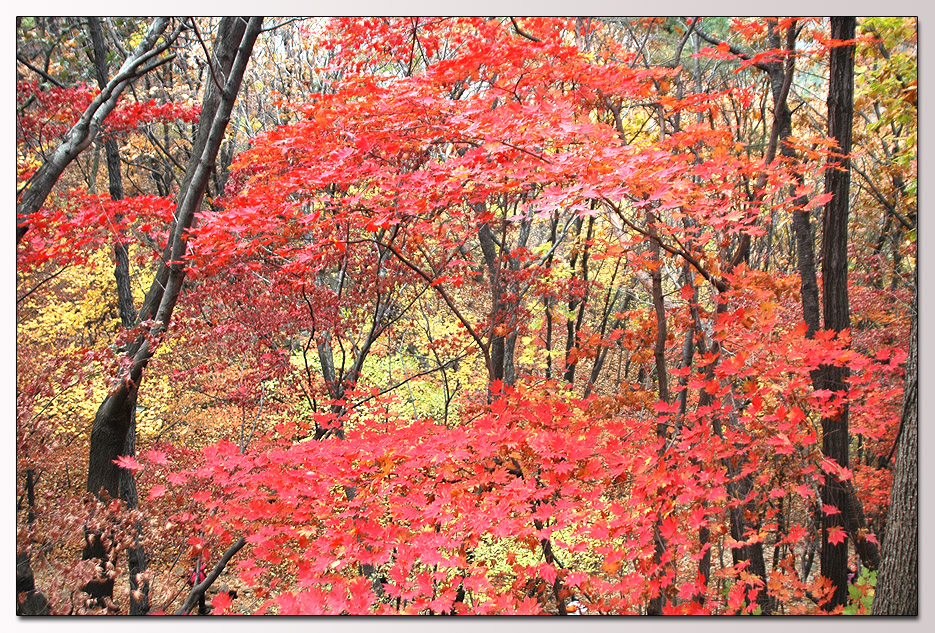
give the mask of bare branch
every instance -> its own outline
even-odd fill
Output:
[[[245,539],[242,535],[238,540],[227,549],[224,554],[212,570],[203,581],[192,588],[182,606],[176,611],[174,615],[187,615],[191,610],[199,599],[222,573],[227,564],[231,559],[245,544]]]
[[[161,17],[154,20],[147,34],[126,60],[118,72],[90,104],[50,157],[33,176],[27,188],[18,197],[16,238],[18,244],[28,229],[28,216],[41,208],[52,189],[67,166],[92,142],[104,120],[114,108],[122,92],[139,74],[148,61],[168,48],[181,31],[181,24],[161,44],[156,45],[168,27],[169,19]]]
[[[17,53],[16,56],[17,61],[21,63],[34,72],[46,80],[52,83],[59,88],[66,88],[63,84],[47,73],[29,63],[21,54]]]
[[[424,279],[439,293],[452,312],[459,320],[483,352],[487,366],[489,363],[489,351],[488,347],[480,336],[474,329],[468,319],[462,315],[455,305],[453,301],[444,290],[440,284],[435,283],[437,280],[406,258],[390,244],[384,244],[380,243],[380,245],[389,250],[397,259]]]
[[[696,31],[702,39],[715,46],[726,45],[731,53],[746,61],[752,60],[752,55],[743,51],[734,45],[707,34],[701,28],[697,28]],[[753,65],[759,69],[764,71],[768,71],[766,64],[762,62],[755,62]]]
[[[194,18],[191,18],[193,30],[206,56],[207,63],[212,77],[217,88],[221,92],[223,92],[223,87],[217,76],[212,59],[212,55],[208,50],[198,29]]]
[[[17,298],[16,303],[18,304],[25,300],[29,296],[34,292],[39,289],[42,285],[55,278],[69,268],[66,266],[49,276],[44,279],[38,283],[31,289],[25,293],[22,297]]]
[[[514,17],[509,17],[510,20],[513,26],[516,33],[521,36],[534,42],[541,43],[542,40],[522,30],[518,24]]]

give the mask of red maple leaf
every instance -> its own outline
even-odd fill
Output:
[[[828,537],[828,541],[833,544],[837,545],[845,541],[847,535],[845,531],[842,527],[838,526],[833,526],[827,529]]]
[[[164,452],[152,449],[144,453],[144,457],[148,460],[156,464],[163,465],[167,463],[167,457]]]
[[[223,591],[217,594],[216,594],[211,603],[213,613],[220,615],[226,613],[232,604],[232,598],[229,592]]]
[[[132,456],[120,456],[116,459],[112,461],[121,468],[132,471],[142,471],[145,467]]]

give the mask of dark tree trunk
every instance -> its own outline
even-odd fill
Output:
[[[851,134],[853,111],[853,81],[854,45],[834,47],[831,52],[828,109],[829,135],[837,142],[839,157],[832,158],[825,179],[825,192],[833,194],[833,198],[824,208],[822,255],[823,316],[825,329],[839,332],[850,327],[847,287],[847,226],[849,199]],[[822,519],[821,574],[833,583],[835,590],[827,609],[847,603],[848,543],[846,539],[836,544],[828,539],[829,530],[833,528],[845,529],[848,510],[846,489],[843,481],[828,474],[821,490],[822,504],[836,507],[840,512],[835,514],[824,514]],[[822,453],[842,467],[848,467],[848,411],[846,403],[836,417],[822,419]],[[823,366],[818,369],[816,388],[838,392],[846,390],[848,371],[843,367]],[[854,38],[856,22],[855,17],[831,17],[831,38],[838,40],[849,40]]]
[[[134,526],[135,533],[134,542],[127,550],[130,595],[129,615],[147,615],[150,609],[149,596],[149,584],[141,576],[147,569],[147,561],[145,549],[142,543],[142,521],[137,521]],[[132,471],[124,470],[120,473],[119,492],[120,497],[126,504],[127,508],[134,509],[140,505],[135,477]],[[125,442],[123,455],[135,455],[136,433],[135,435],[136,419],[134,410],[131,414],[131,423]]]
[[[913,315],[909,355],[907,361],[903,412],[897,443],[896,459],[880,567],[872,609],[872,615],[918,615],[919,556],[918,503],[918,321],[916,298]]]
[[[661,279],[661,264],[660,243],[656,236],[655,219],[651,214],[647,214],[649,221],[653,261],[659,265],[652,270],[652,298],[656,319],[657,328],[654,349],[655,366],[657,371],[658,399],[668,405],[669,399],[667,373],[664,354],[667,334],[665,308],[663,297]],[[657,565],[661,563],[667,545],[659,530],[659,523],[662,517],[660,512],[654,526],[654,561]],[[661,592],[660,595],[650,600],[647,609],[647,615],[662,615],[662,609],[665,604],[665,595]],[[667,423],[656,423],[656,436],[665,440],[668,433]],[[661,460],[667,448],[664,443],[659,453]]]
[[[505,384],[512,386],[516,381],[515,358],[515,348],[519,324],[517,323],[518,315],[516,310],[517,304],[515,299],[504,305],[504,310],[509,314],[505,324],[508,330],[504,340],[503,363],[503,379]],[[517,273],[521,268],[521,262],[512,252],[521,249],[525,249],[531,232],[531,221],[530,217],[524,217],[519,226],[519,235],[515,246],[507,252],[507,265],[510,273]],[[515,277],[511,277],[507,287],[509,293],[515,298],[517,290]]]
[[[88,491],[97,494],[103,491],[102,498],[116,499],[120,497],[121,470],[113,461],[123,453],[129,434],[130,422],[135,419],[135,410],[138,390],[134,387],[129,390],[123,407],[112,412],[104,424],[98,424],[101,414],[100,409],[92,429],[90,441]],[[96,559],[102,562],[111,560],[111,548],[103,541],[101,532],[96,531],[86,531],[83,559]],[[110,598],[113,594],[114,580],[102,575],[86,584],[82,589],[92,598],[100,602],[105,597]]]
[[[766,162],[771,163],[777,152],[784,157],[793,160],[797,158],[794,149],[787,141],[792,134],[792,116],[788,104],[788,96],[794,72],[794,52],[796,44],[796,26],[792,23],[786,33],[785,50],[791,54],[783,61],[776,61],[765,64],[765,69],[769,77],[773,101],[774,119]],[[812,232],[809,211],[804,209],[807,198],[800,196],[793,199],[793,205],[799,209],[793,212],[792,222],[796,245],[797,265],[800,275],[803,315],[807,328],[807,336],[811,337],[820,327],[820,311]],[[768,37],[771,47],[778,49],[783,45],[775,20],[768,23]],[[800,175],[795,177],[798,185],[803,185],[803,179]],[[797,185],[789,186],[794,191]],[[763,179],[760,189],[766,183]]]
[[[135,543],[128,551],[128,572],[130,588],[129,615],[146,615],[149,610],[149,590],[148,583],[140,581],[142,573],[146,571],[146,556],[141,541],[142,523],[137,521]],[[136,322],[136,314],[130,284],[128,248],[121,240],[114,245],[115,265],[114,273],[117,287],[119,317],[124,328],[132,328]],[[108,82],[108,67],[100,18],[88,17],[88,26],[93,48],[95,68],[99,86],[102,90]],[[121,172],[119,151],[116,141],[111,137],[105,137],[104,142],[111,200],[121,200],[124,196]],[[130,510],[138,507],[138,497],[135,477],[132,471],[122,470],[119,474],[119,495]],[[122,455],[135,456],[136,415],[134,406],[131,412]]]
[[[659,400],[667,404],[669,403],[668,377],[665,359],[665,346],[667,338],[667,328],[662,285],[661,271],[662,261],[660,253],[660,247],[655,228],[651,228],[653,260],[659,265],[651,272],[652,288],[652,299],[656,321],[656,335],[654,345],[654,358],[657,375],[658,391]],[[666,424],[657,425],[657,436],[666,437]],[[655,219],[651,219],[650,227],[654,227]]]
[[[546,336],[545,340],[546,358],[546,362],[545,377],[550,380],[553,376],[552,366],[553,334],[553,323],[552,306],[554,301],[552,297],[546,296],[544,299],[544,303],[546,323]],[[554,245],[556,243],[558,222],[558,212],[556,211],[551,218],[550,227],[550,243]],[[545,263],[545,269],[551,269],[553,260],[553,255],[551,251],[547,257]]]
[[[216,86],[209,80],[202,109],[202,118],[196,138],[196,151],[193,155],[178,200],[177,219],[163,259],[164,263],[157,274],[138,317],[140,322],[150,319],[159,321],[157,335],[167,328],[185,276],[185,268],[181,262],[187,245],[185,232],[191,225],[202,198],[209,173],[230,115],[230,109],[241,79],[230,75],[234,59],[242,42],[243,54],[249,56],[253,44],[244,37],[244,22],[239,18],[225,18],[220,25],[213,57],[217,59],[221,76],[230,77],[228,89],[234,90],[224,99]],[[89,466],[88,491],[97,494],[103,489],[112,499],[119,495],[119,470],[113,462],[124,448],[142,372],[152,354],[150,343],[141,339],[127,351],[135,359],[128,376],[120,382],[100,406],[92,428]],[[224,111],[219,112],[219,105],[224,105]]]
[[[487,268],[487,276],[490,286],[490,321],[491,325],[489,346],[490,352],[490,365],[487,369],[488,384],[498,379],[506,385],[512,385],[516,380],[516,370],[514,356],[516,345],[516,324],[515,302],[505,301],[504,297],[511,289],[504,281],[503,270],[514,271],[519,270],[519,262],[511,256],[506,241],[506,230],[501,232],[499,245],[489,224],[485,222],[476,233],[484,258],[484,264]],[[529,236],[529,223],[524,221],[520,226],[519,248],[524,246]],[[504,260],[507,267],[503,267]]]
[[[123,327],[128,328],[135,324],[135,311],[130,284],[128,250],[126,243],[119,241],[114,245],[115,265],[114,273],[117,285],[119,315]],[[99,17],[88,17],[88,29],[92,42],[94,62],[98,84],[102,91],[106,86],[108,81],[108,66],[103,35]],[[120,200],[124,197],[119,150],[116,140],[111,136],[106,136],[103,141],[108,172],[109,192],[112,200]]]
[[[731,549],[732,558],[735,565],[743,561],[749,561],[747,571],[766,582],[767,576],[762,541],[752,544]],[[748,521],[746,515],[755,511],[754,504],[741,504],[731,508],[729,512],[731,520],[730,525],[731,536],[734,540],[742,541],[747,538],[746,532],[749,528],[754,532],[758,532],[760,528],[759,519]],[[741,477],[739,468],[728,466],[728,473],[731,478],[738,478],[728,484],[727,488],[732,498],[738,500],[745,499],[753,489],[753,476],[748,474]],[[770,613],[773,607],[772,602],[765,587],[760,587],[756,600],[761,609],[761,613],[766,614]]]
[[[16,615],[49,615],[49,602],[44,594],[36,590],[34,575],[31,564],[31,559],[27,544],[22,551],[17,551],[16,562],[16,591],[18,597],[16,611]],[[25,487],[27,506],[27,524],[31,530],[35,520],[35,477],[33,469],[27,469]],[[22,602],[18,599],[22,595]]]
[[[575,325],[576,321],[570,318],[566,320],[566,341],[565,345],[566,355],[566,367],[563,377],[563,381],[571,383],[574,381],[576,363],[570,363],[568,353],[574,345],[576,338]],[[577,269],[577,261],[579,254],[577,245],[572,251],[568,264],[571,278],[575,278]],[[575,245],[580,244],[581,240],[581,233],[583,226],[583,218],[579,217],[575,220],[576,238]],[[574,312],[578,304],[576,300],[570,299],[567,304],[570,313]]]
[[[867,538],[867,520],[852,481],[848,479],[845,483],[845,491],[847,498],[847,505],[848,513],[845,518],[848,537],[854,545],[856,551],[863,565],[870,570],[880,569],[880,555],[879,546]]]
[[[504,381],[504,363],[506,351],[506,341],[502,328],[505,324],[503,318],[506,308],[501,301],[501,277],[500,273],[501,259],[498,255],[496,241],[489,224],[485,222],[478,231],[478,237],[488,274],[491,303],[490,314],[491,324],[489,344],[489,351],[488,384],[492,383],[497,380]],[[503,252],[503,245],[499,251]]]
[[[202,149],[193,153],[178,201],[172,233],[161,265],[138,317],[140,322],[153,318],[157,323],[150,333],[157,340],[167,330],[186,275],[184,260],[187,247],[187,233],[201,204],[243,75],[262,22],[261,18],[252,18],[247,24],[243,18],[223,18],[220,24],[212,58],[218,65],[220,72],[209,75],[228,78],[224,87],[218,86],[208,80],[196,142]],[[120,494],[121,471],[113,462],[133,443],[128,443],[128,435],[134,416],[137,394],[144,369],[155,351],[151,339],[140,337],[127,352],[132,360],[129,371],[115,381],[109,394],[100,405],[91,430],[87,490],[94,494],[116,499]],[[99,536],[90,534],[84,554],[85,558],[103,559],[108,554]],[[112,594],[112,581],[100,580],[88,586],[89,593],[96,598]],[[137,565],[142,563],[139,552],[130,552]],[[134,486],[124,486],[128,496],[135,496]]]
[[[807,326],[806,335],[810,339],[820,327],[820,315],[818,289],[814,256],[813,238],[808,210],[798,210],[793,212],[793,224],[796,246],[797,265],[800,275],[800,289],[803,306],[803,318]]]
[[[571,299],[568,303],[569,313],[575,313],[574,318],[568,318],[566,325],[566,369],[563,380],[573,384],[578,361],[569,364],[568,351],[577,346],[578,333],[581,329],[588,300],[588,263],[590,252],[590,243],[593,235],[594,221],[594,216],[590,216],[584,238],[582,241],[583,218],[579,217],[576,223],[576,242],[577,246],[569,262],[572,278],[578,278],[578,259],[580,247],[580,278],[585,285],[584,293],[581,299]]]

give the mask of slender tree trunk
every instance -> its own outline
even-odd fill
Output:
[[[115,268],[114,273],[117,285],[118,305],[122,326],[128,328],[134,325],[136,316],[130,284],[129,271],[128,249],[126,244],[119,240],[114,244]],[[108,82],[108,66],[103,34],[99,18],[91,16],[88,20],[88,28],[92,44],[96,76],[100,90],[104,90]],[[124,197],[119,150],[116,140],[111,136],[107,136],[103,139],[108,173],[109,191],[112,200],[120,200]]]
[[[652,270],[652,298],[656,319],[657,328],[654,349],[655,364],[657,373],[658,399],[665,404],[669,403],[668,381],[665,360],[665,344],[667,336],[666,319],[661,280],[661,264],[660,244],[656,235],[655,218],[648,212],[653,260],[658,266]],[[667,545],[659,530],[659,523],[662,517],[660,513],[657,517],[654,527],[654,561],[657,565],[661,564]],[[665,600],[664,592],[649,601],[647,609],[647,615],[661,615]],[[668,430],[666,423],[661,422],[656,424],[656,436],[663,439],[667,438]],[[664,459],[666,446],[664,442],[659,452],[659,458]]]
[[[149,610],[149,583],[140,582],[141,574],[146,571],[145,551],[141,544],[142,523],[137,521],[135,544],[128,551],[128,570],[130,589],[129,615],[145,615]],[[136,314],[130,284],[128,249],[127,244],[118,239],[114,246],[115,267],[114,272],[117,288],[119,317],[124,328],[132,328],[136,323]],[[88,18],[88,27],[91,38],[98,85],[103,90],[108,81],[108,67],[100,18],[92,16]],[[122,200],[124,195],[120,164],[119,148],[114,138],[106,137],[104,141],[110,195],[112,200]],[[120,474],[119,494],[130,510],[139,506],[135,477],[132,471],[124,470]],[[131,456],[135,455],[136,416],[134,408],[131,414],[122,454]]]
[[[545,310],[546,326],[545,346],[546,350],[546,362],[545,377],[550,380],[553,376],[552,365],[552,359],[553,343],[552,339],[553,333],[553,322],[552,307],[554,300],[551,296],[546,296],[543,301]],[[554,245],[557,238],[558,212],[556,211],[551,218],[550,227],[550,243]],[[546,269],[551,269],[553,260],[553,255],[550,251],[544,264]]]
[[[594,215],[588,218],[587,228],[583,241],[581,233],[584,225],[584,219],[580,217],[576,220],[576,244],[569,262],[570,273],[572,278],[580,278],[584,286],[583,296],[579,299],[573,298],[568,301],[569,317],[566,322],[566,369],[564,375],[564,380],[569,383],[573,383],[576,371],[581,355],[573,362],[569,355],[570,350],[577,347],[578,341],[578,334],[582,326],[588,301],[589,286],[588,277],[588,264],[590,253],[590,245],[593,234],[594,224]],[[578,262],[580,254],[580,277]]]
[[[665,359],[665,346],[667,338],[667,327],[662,285],[661,271],[662,263],[659,241],[656,236],[655,223],[655,218],[650,218],[649,224],[651,228],[649,232],[652,237],[652,248],[653,260],[658,266],[651,272],[652,288],[652,299],[656,322],[656,335],[654,345],[654,358],[657,375],[658,391],[659,400],[668,404],[669,400],[668,377]],[[667,428],[665,424],[657,425],[657,436],[665,438]]]
[[[507,330],[504,341],[503,364],[503,376],[504,384],[512,386],[516,379],[515,356],[515,348],[519,326],[518,322],[517,301],[513,300],[506,303],[503,308],[508,314],[505,323]],[[521,268],[521,264],[518,258],[513,255],[515,250],[525,249],[531,232],[531,217],[524,217],[519,227],[519,235],[515,246],[508,250],[506,261],[510,273],[517,273]],[[507,291],[515,298],[517,289],[514,275],[508,279]]]
[[[490,364],[488,368],[488,384],[498,380],[502,381],[504,377],[505,337],[501,328],[504,309],[501,301],[500,259],[497,252],[497,244],[489,224],[485,222],[478,231],[478,236],[488,273],[491,303],[490,314],[491,323],[489,344],[490,352]]]
[[[566,318],[566,341],[565,345],[566,355],[565,371],[563,375],[563,380],[569,383],[573,383],[577,361],[570,363],[569,352],[575,345],[576,337],[576,328],[575,330],[576,319],[570,318]],[[570,277],[577,278],[577,262],[582,241],[581,236],[583,225],[583,217],[578,217],[575,221],[576,234],[575,241],[575,245],[572,251],[569,261]],[[569,313],[573,313],[576,309],[579,302],[575,299],[570,299],[567,304]]]
[[[838,143],[837,151],[843,156],[831,160],[825,179],[825,193],[833,193],[833,198],[824,208],[822,256],[823,315],[825,329],[840,332],[850,327],[847,287],[847,226],[849,199],[851,134],[853,111],[853,81],[854,45],[836,46],[831,52],[828,104],[829,135]],[[824,513],[822,521],[821,574],[833,583],[835,590],[828,610],[847,603],[848,546],[847,538],[835,544],[829,538],[829,531],[835,528],[845,530],[848,513],[847,495],[844,482],[828,474],[821,490],[822,504],[837,508],[839,513]],[[822,453],[844,468],[848,467],[848,408],[845,402],[837,416],[822,419]],[[824,366],[819,368],[816,388],[839,392],[847,389],[848,370],[844,367]],[[849,40],[854,38],[856,22],[855,17],[831,17],[831,38],[838,40]]]
[[[811,339],[819,328],[820,317],[818,289],[814,256],[814,241],[810,224],[809,212],[805,210],[798,210],[793,212],[793,225],[796,247],[797,264],[800,276],[800,289],[803,305],[803,318],[806,324],[806,336]]]

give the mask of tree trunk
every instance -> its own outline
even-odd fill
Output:
[[[224,18],[220,24],[213,57],[219,65],[222,77],[229,77],[223,89],[210,82],[206,88],[201,121],[196,139],[204,139],[201,151],[193,153],[175,214],[176,218],[163,262],[147,296],[139,316],[140,322],[150,319],[157,321],[150,333],[157,341],[167,329],[186,275],[184,259],[187,247],[187,233],[201,204],[219,147],[224,135],[243,75],[262,22],[262,18],[252,18],[247,25],[242,18]],[[120,495],[120,469],[113,463],[127,447],[127,437],[134,415],[138,390],[144,369],[155,351],[150,338],[140,337],[128,351],[133,361],[127,374],[115,380],[110,392],[99,407],[91,430],[87,490],[93,494],[116,498]],[[84,558],[103,558],[105,554],[100,538],[89,538],[84,554]],[[112,595],[112,581],[101,580],[88,587],[92,596]],[[132,494],[131,487],[126,487],[127,493]]]
[[[215,56],[223,76],[230,76],[224,95],[210,82],[206,88],[197,140],[204,138],[201,151],[193,154],[185,181],[186,185],[179,194],[176,220],[166,251],[163,263],[153,283],[138,317],[140,322],[150,319],[158,321],[153,333],[159,335],[166,330],[185,276],[184,256],[187,245],[186,231],[192,224],[195,212],[200,206],[208,176],[230,115],[230,110],[242,77],[232,74],[235,53],[244,56],[238,68],[242,74],[256,34],[250,40],[244,33],[244,22],[239,18],[225,18],[221,24],[215,46]],[[141,338],[128,351],[134,361],[128,375],[116,383],[112,392],[100,406],[92,430],[88,485],[88,491],[97,494],[103,489],[112,499],[119,494],[119,469],[112,463],[123,449],[143,369],[153,353],[149,342]],[[202,128],[207,128],[211,131],[202,133]]]
[[[825,179],[825,193],[833,193],[833,199],[824,207],[823,222],[822,265],[823,313],[825,329],[840,332],[850,327],[847,287],[847,228],[850,177],[849,164],[853,110],[853,83],[854,45],[834,47],[831,52],[828,104],[829,135],[837,142],[839,157],[832,158]],[[833,514],[824,513],[822,518],[821,575],[832,582],[835,588],[833,596],[826,608],[830,610],[847,603],[848,543],[846,538],[836,544],[829,540],[829,531],[834,527],[845,531],[848,512],[847,496],[844,482],[829,474],[825,478],[821,491],[822,504],[837,508],[840,512]],[[822,454],[844,468],[848,467],[848,410],[846,402],[836,417],[822,419]],[[821,366],[817,373],[816,388],[838,392],[846,390],[848,371],[845,367]],[[831,38],[838,40],[849,40],[854,38],[856,22],[855,17],[831,17]]]
[[[17,551],[16,560],[16,586],[17,598],[16,615],[49,615],[49,602],[44,594],[36,590],[34,574],[31,565],[29,545],[25,545],[23,551]],[[35,477],[33,469],[27,469],[25,475],[26,479],[25,488],[27,500],[27,525],[31,529],[35,521]],[[18,598],[22,594],[22,601]]]
[[[500,328],[500,320],[504,312],[504,307],[501,303],[500,276],[500,259],[497,253],[497,246],[492,230],[486,221],[478,230],[478,238],[488,272],[491,303],[490,313],[491,325],[491,332],[489,341],[490,355],[490,361],[488,369],[488,385],[497,380],[503,380],[504,374],[505,338]]]
[[[661,268],[662,264],[659,241],[656,235],[655,220],[651,213],[647,213],[650,230],[652,259],[658,266],[652,270],[652,298],[657,328],[654,346],[654,356],[657,373],[658,399],[665,404],[669,403],[668,383],[665,359],[665,345],[667,334],[665,308],[663,300],[661,277]],[[654,526],[654,563],[660,565],[666,549],[667,545],[658,528],[662,518],[661,511]],[[647,607],[647,615],[661,615],[665,602],[665,594],[660,591],[660,595],[651,599]],[[668,434],[667,423],[656,423],[656,436],[665,440]],[[664,459],[666,447],[665,441],[659,451],[659,458]]]
[[[136,544],[128,550],[128,572],[130,588],[129,615],[146,615],[149,610],[149,583],[139,581],[139,575],[146,571],[145,551],[140,542],[142,523],[136,522]],[[119,317],[124,328],[132,328],[136,323],[136,314],[130,284],[128,249],[126,244],[119,240],[114,244],[115,267],[114,272],[117,288]],[[95,68],[99,87],[103,90],[108,80],[108,67],[100,18],[90,16],[88,20],[88,28],[92,43]],[[110,195],[112,200],[120,200],[124,197],[118,145],[112,137],[106,137],[104,141]],[[119,473],[119,496],[126,504],[128,509],[138,508],[138,498],[135,477],[132,471],[124,470]],[[122,455],[135,456],[136,415],[135,407],[131,412]]]
[[[587,285],[588,281],[588,262],[590,251],[590,242],[593,235],[594,216],[590,216],[584,238],[582,240],[582,231],[584,227],[584,219],[580,216],[576,221],[576,243],[569,262],[570,273],[572,278],[579,278],[578,271],[578,261],[579,253],[581,260],[580,267],[581,273],[580,278],[585,285],[585,292],[581,299],[573,298],[569,300],[567,305],[570,315],[574,314],[574,318],[569,318],[566,323],[566,369],[563,377],[566,382],[570,383],[574,382],[578,360],[570,362],[569,351],[577,346],[578,333],[581,328],[588,299]]]
[[[877,580],[872,611],[872,615],[918,615],[919,532],[918,528],[918,321],[916,296],[913,314],[909,355],[907,361],[903,412],[898,439],[894,474],[879,573]]]
[[[115,267],[114,273],[117,285],[119,315],[124,328],[133,327],[136,315],[130,285],[128,251],[126,243],[119,241],[114,245]],[[106,87],[108,80],[108,67],[103,34],[99,17],[88,17],[88,28],[92,43],[96,75],[99,87],[103,91]],[[103,139],[108,173],[109,190],[112,200],[121,200],[124,196],[119,151],[116,140],[109,136]]]

